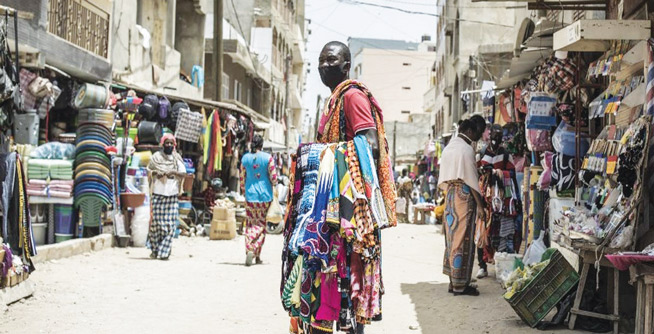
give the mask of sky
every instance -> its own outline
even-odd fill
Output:
[[[321,95],[324,98],[329,98],[330,90],[322,84],[317,70],[319,53],[324,45],[330,41],[336,40],[347,44],[348,37],[356,37],[403,40],[414,42],[419,42],[422,35],[427,34],[434,38],[436,27],[436,17],[424,15],[409,14],[393,10],[349,3],[345,0],[306,0],[305,9],[305,17],[310,20],[307,28],[312,32],[308,36],[307,49],[305,57],[309,71],[307,75],[307,85],[303,97],[305,109],[305,114],[309,114],[312,121],[316,114],[317,95]],[[436,13],[436,0],[361,0],[365,2],[396,7],[411,11]],[[305,124],[314,124],[308,122],[305,116]]]

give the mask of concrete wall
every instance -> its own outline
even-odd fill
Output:
[[[430,137],[432,130],[429,121],[429,115],[412,115],[413,121],[411,122],[403,122],[385,121],[384,125],[389,146],[391,157],[396,153],[398,157],[415,156],[417,152],[423,150],[426,142]],[[394,143],[398,146],[394,149]],[[394,141],[394,136],[396,137]]]
[[[198,65],[204,67],[204,50],[205,36],[204,38],[206,14],[197,9],[195,0],[177,0],[176,8],[175,23],[176,27],[174,37],[174,47],[181,55],[181,69],[185,74],[190,75],[194,65]]]
[[[46,63],[62,70],[76,77],[91,81],[103,80],[110,81],[112,68],[109,59],[98,56],[47,32],[49,0],[2,0],[0,4],[35,15],[31,20],[19,19],[18,28],[18,42],[38,49],[45,57]],[[8,37],[14,40],[15,36],[13,20],[9,19]],[[109,47],[111,50],[111,37]]]
[[[363,48],[351,63],[353,68],[360,66],[361,72],[354,78],[366,84],[379,102],[383,112],[385,121],[393,121],[408,122],[410,114],[423,114],[423,95],[429,88],[429,73],[435,59],[435,52],[428,52],[397,50],[369,49]]]
[[[174,15],[167,5],[173,5],[172,0],[166,1],[132,0],[114,0],[112,33],[116,40],[112,45],[111,54],[111,61],[117,65],[112,76],[118,81],[134,85],[161,93],[171,93],[176,95],[199,99],[203,98],[203,88],[197,88],[179,79],[182,60],[182,55],[167,42],[168,31],[185,31],[182,29],[176,30],[168,25],[174,25]],[[143,35],[136,26],[139,22],[149,33],[151,37],[148,46]],[[204,48],[204,41],[199,45],[195,45],[194,48]]]

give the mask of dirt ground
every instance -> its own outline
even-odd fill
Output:
[[[205,238],[177,238],[173,244],[173,254],[169,261],[149,260],[149,251],[143,248],[115,248],[42,264],[30,278],[36,284],[36,293],[32,297],[9,306],[9,310],[0,316],[0,333],[192,333],[199,332],[222,333],[287,333],[288,320],[279,301],[281,235],[268,235],[262,255],[264,265],[244,267],[245,251],[242,237],[229,241],[210,241]],[[443,238],[436,226],[401,225],[383,232],[383,272],[386,291],[383,301],[383,320],[366,328],[367,334],[425,333],[573,333],[564,329],[542,332],[525,326],[501,296],[502,290],[492,277],[479,281],[481,295],[477,297],[453,296],[447,293],[447,277],[442,274]]]

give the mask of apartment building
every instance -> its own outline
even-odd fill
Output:
[[[435,53],[435,45],[430,40],[429,36],[424,36],[421,43],[392,40],[360,38],[349,38],[348,42],[352,55],[351,78],[362,81],[373,93],[379,102],[384,114],[384,121],[389,121],[409,122],[411,114],[423,114],[423,96],[429,85],[430,69],[434,61]]]

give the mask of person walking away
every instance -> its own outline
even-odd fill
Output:
[[[176,138],[171,134],[165,134],[160,141],[160,146],[162,146],[162,150],[157,152],[153,155],[147,168],[153,181],[151,202],[152,204],[152,221],[150,225],[148,237],[147,246],[152,252],[150,257],[156,259],[167,260],[171,253],[172,245],[172,241],[179,215],[178,195],[180,194],[181,185],[186,174],[186,169],[181,156],[176,151]]]
[[[251,266],[253,259],[256,259],[256,264],[261,264],[262,262],[260,257],[266,234],[266,216],[274,195],[273,188],[276,184],[277,178],[276,170],[273,157],[269,154],[262,151],[263,145],[263,138],[259,135],[254,135],[251,145],[251,152],[244,155],[242,159],[240,177],[241,191],[245,195],[246,203],[246,218],[244,231],[246,248],[246,266]]]
[[[403,223],[409,223],[409,210],[411,201],[412,181],[408,176],[408,169],[403,169],[401,175],[398,180],[398,187],[399,197],[403,199],[405,202],[403,206],[403,212],[398,211],[398,219],[402,219]]]
[[[483,130],[475,125],[475,120],[463,120],[459,128],[458,135],[450,141],[443,151],[438,185],[445,194],[444,228],[445,234],[445,249],[443,269],[443,273],[450,277],[450,291],[457,295],[479,295],[479,291],[474,287],[470,285],[475,252],[474,238],[476,214],[485,220],[483,209],[484,205],[479,188],[479,177],[476,166],[475,153],[472,145],[481,138]]]
[[[428,181],[430,193],[431,200],[435,203],[437,195],[436,188],[437,190],[437,178],[432,171],[428,171]]]

